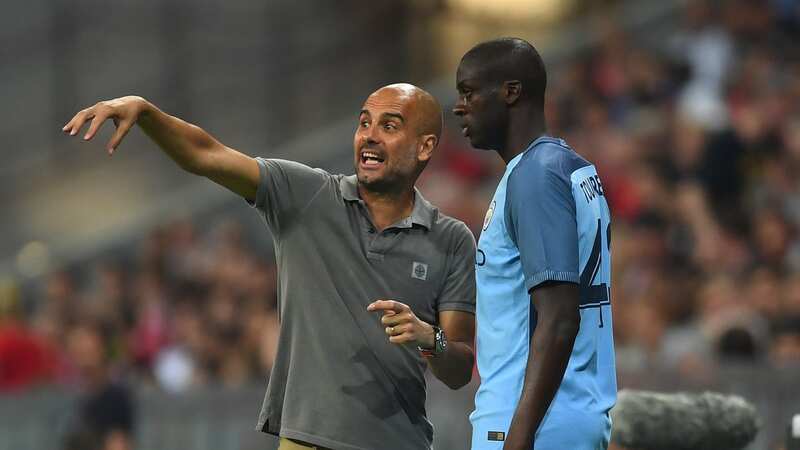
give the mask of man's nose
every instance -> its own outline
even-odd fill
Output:
[[[375,145],[379,143],[379,138],[377,134],[376,127],[371,127],[366,130],[361,134],[361,138],[362,146],[371,146]]]
[[[368,144],[376,144],[380,142],[380,135],[381,127],[376,124],[372,124],[367,131],[366,138]]]
[[[465,110],[464,104],[459,100],[454,106],[452,110],[453,114],[456,116],[460,117],[464,115],[465,115],[466,111]]]

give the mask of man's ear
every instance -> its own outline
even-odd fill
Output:
[[[421,140],[419,147],[418,146],[417,159],[421,162],[427,162],[431,158],[436,147],[438,143],[438,139],[435,135],[432,134],[428,135],[422,135]]]
[[[505,81],[503,85],[503,89],[504,99],[507,105],[512,105],[520,98],[522,91],[522,83],[518,80],[511,80],[509,81]]]

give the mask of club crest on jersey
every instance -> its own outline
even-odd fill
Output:
[[[493,200],[489,208],[486,213],[482,230],[486,230],[491,222],[494,212],[496,204],[496,201]]]
[[[427,279],[428,265],[424,263],[414,261],[412,267],[412,271],[411,275],[412,277],[423,281]]]

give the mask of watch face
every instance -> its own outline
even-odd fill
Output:
[[[446,349],[447,344],[443,330],[437,327],[435,334],[435,349],[436,353],[443,353]]]

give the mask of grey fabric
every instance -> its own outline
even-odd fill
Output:
[[[259,209],[274,237],[278,276],[278,300],[281,328],[277,355],[258,422],[258,430],[334,449],[430,449],[433,429],[425,414],[425,363],[414,347],[390,344],[380,322],[381,313],[366,312],[367,305],[377,299],[394,299],[408,304],[420,319],[437,324],[438,311],[451,310],[474,312],[475,287],[474,272],[475,241],[465,224],[439,213],[417,191],[412,215],[377,234],[358,192],[355,176],[334,175],[293,162],[258,158],[261,178],[254,206]]]

